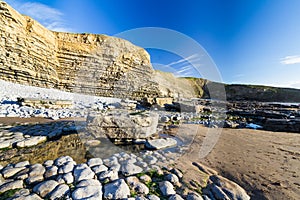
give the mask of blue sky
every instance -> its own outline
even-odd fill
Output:
[[[200,43],[213,60],[217,67],[224,82],[229,83],[247,83],[300,88],[300,0],[189,0],[185,1],[173,0],[85,0],[55,0],[51,1],[39,0],[26,1],[16,0],[7,0],[7,2],[20,12],[29,15],[47,27],[53,30],[114,35],[127,30],[143,27],[159,27],[171,29],[186,35]],[[173,68],[179,72],[188,69],[189,63],[181,57],[165,51],[151,49],[147,49],[150,53],[152,62],[166,65],[173,63]]]

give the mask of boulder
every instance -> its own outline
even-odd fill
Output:
[[[107,199],[125,199],[129,197],[130,195],[130,190],[128,186],[124,180],[123,179],[119,179],[115,181],[104,186],[104,198]]]
[[[177,145],[177,141],[175,139],[169,138],[163,138],[159,139],[149,140],[146,142],[146,147],[150,149],[161,149]]]
[[[104,137],[106,136],[113,139],[141,139],[148,138],[157,132],[156,128],[158,124],[158,114],[154,113],[133,113],[113,111],[105,114],[93,115],[89,115],[87,119],[88,124],[88,128],[92,133],[96,137]]]

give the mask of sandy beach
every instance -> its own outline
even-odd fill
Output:
[[[231,180],[236,182],[244,188],[251,195],[251,199],[300,199],[300,134],[280,132],[274,132],[246,129],[223,129],[220,137],[214,148],[208,156],[203,159],[199,159],[199,150],[203,140],[207,132],[207,128],[200,126],[196,136],[188,152],[178,160],[178,165],[182,168],[189,168],[186,163],[191,160],[198,161],[217,171],[222,175]],[[181,135],[187,129],[181,128]]]

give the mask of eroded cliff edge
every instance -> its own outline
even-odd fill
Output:
[[[66,91],[79,92],[90,94],[103,96],[126,97],[146,97],[159,96],[158,84],[151,79],[154,71],[150,63],[150,56],[145,50],[132,44],[125,40],[104,35],[65,33],[55,32],[48,30],[36,21],[27,16],[21,15],[4,2],[0,2],[0,33],[1,37],[0,44],[0,78],[4,80],[22,84],[51,88],[58,88]]]

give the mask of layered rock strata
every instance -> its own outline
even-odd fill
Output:
[[[151,81],[151,77],[154,72],[150,62],[149,54],[143,49],[132,44],[125,40],[104,35],[61,33],[48,30],[34,20],[29,17],[21,15],[4,2],[0,1],[0,6],[0,78],[4,80],[29,85],[51,88],[56,88],[74,92],[82,92],[88,94],[103,96],[126,97],[149,97],[158,95],[157,83]]]

